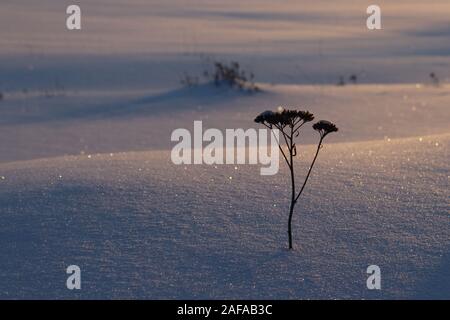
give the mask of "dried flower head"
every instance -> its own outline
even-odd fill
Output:
[[[293,126],[301,121],[306,122],[312,121],[314,118],[313,114],[307,111],[300,111],[285,109],[281,108],[276,112],[270,111],[266,111],[257,116],[254,121],[258,123],[265,124],[269,126],[273,125],[278,126],[282,128],[286,126]]]
[[[338,130],[338,129],[336,126],[336,125],[329,121],[324,120],[320,120],[320,121],[316,123],[313,125],[313,129],[319,132],[321,136],[321,138],[323,138],[330,133],[339,131]]]
[[[314,120],[314,115],[308,111],[297,111],[298,115],[299,118],[305,122],[309,122],[313,120]]]
[[[272,115],[273,117],[274,112],[267,110],[258,115],[254,120],[257,123],[263,123],[267,121]]]

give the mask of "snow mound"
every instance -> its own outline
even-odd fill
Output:
[[[168,151],[135,152],[61,157],[0,164],[0,256],[4,257],[0,269],[0,298],[180,298],[184,299],[215,298],[450,298],[450,277],[448,192],[450,175],[449,152],[450,134],[368,142],[328,144],[324,149],[294,216],[294,235],[295,251],[287,251],[288,176],[284,166],[277,176],[261,177],[257,166],[176,166],[171,164]],[[74,293],[65,288],[65,268],[72,264],[80,265],[82,272],[82,290]],[[373,263],[381,267],[382,274],[382,291],[369,291],[366,287],[366,268]],[[298,161],[297,173],[304,172],[315,146],[306,146],[301,149],[305,156]]]

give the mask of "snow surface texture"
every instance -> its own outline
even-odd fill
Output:
[[[69,34],[63,25],[66,1],[43,0],[36,4],[26,0],[2,0],[0,12],[0,91],[4,96],[0,104],[0,298],[332,298],[450,298],[449,163],[450,86],[446,84],[450,69],[448,16],[450,2],[433,0],[433,5],[419,1],[378,1],[383,10],[383,32],[370,34],[365,27],[365,9],[371,2],[340,1],[339,11],[324,1],[209,1],[177,1],[111,0],[79,1],[83,11],[83,32]],[[283,163],[278,176],[260,177],[259,166],[174,166],[170,160],[170,134],[174,128],[192,128],[194,120],[203,120],[205,128],[257,128],[252,119],[260,112],[280,105],[294,106],[311,111],[319,119],[333,120],[341,131],[328,137],[310,180],[294,213],[294,252],[287,251],[288,173]],[[248,95],[204,85],[192,89],[180,88],[178,81],[184,72],[200,75],[206,64],[204,56],[236,60],[255,74],[263,93]],[[304,175],[312,157],[317,135],[309,128],[300,140],[296,172]],[[67,265],[78,264],[82,271],[82,291],[70,291],[65,287]],[[382,291],[371,291],[366,289],[366,268],[373,263],[382,268]],[[356,72],[362,85],[334,86],[340,74],[347,76]],[[428,74],[434,70],[443,82],[438,88],[429,85]]]
[[[4,179],[0,184],[2,255],[2,296],[43,298],[66,297],[100,298],[419,298],[449,298],[449,286],[448,187],[450,134],[435,136],[378,142],[334,144],[325,146],[310,184],[297,208],[294,220],[294,238],[297,250],[287,251],[286,223],[289,194],[286,169],[274,177],[261,177],[256,166],[186,166],[175,167],[171,164],[168,152],[150,152],[53,158],[0,165]],[[64,267],[77,263],[83,270],[83,290],[79,293],[69,292],[65,287]],[[373,263],[382,268],[382,291],[367,291],[365,269]],[[301,161],[297,169],[304,169],[309,161]],[[304,150],[312,156],[312,147]]]

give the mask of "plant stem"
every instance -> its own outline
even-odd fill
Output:
[[[289,247],[289,251],[293,249],[292,236],[292,220],[294,208],[296,202],[295,195],[296,195],[295,186],[294,168],[293,163],[293,136],[294,132],[293,130],[293,126],[291,127],[290,144],[290,149],[289,147],[290,155],[290,160],[291,166],[290,164],[291,184],[292,191],[291,198],[290,210],[289,214],[288,225]]]
[[[319,153],[321,146],[322,146],[323,136],[321,136],[315,155],[302,186],[297,196],[296,195],[295,177],[294,170],[293,160],[294,154],[294,138],[295,132],[297,132],[304,123],[295,128],[296,122],[290,126],[290,134],[285,133],[283,129],[284,128],[276,127],[282,133],[288,148],[289,154],[289,160],[288,158],[282,149],[280,141],[277,140],[278,145],[281,152],[288,166],[290,171],[291,181],[291,200],[289,212],[288,227],[288,232],[289,250],[293,250],[292,227],[292,221],[294,209],[296,203],[303,191],[309,178]],[[266,125],[270,130],[270,127]]]
[[[295,199],[296,202],[302,193],[305,187],[310,175],[312,171],[312,169],[315,163],[322,145],[323,137],[321,137],[317,148],[315,156],[310,167],[307,175],[301,188],[299,193]]]
[[[283,150],[280,142],[277,138],[274,132],[271,127],[270,127],[266,125],[265,125],[270,131],[274,136],[276,141],[277,141],[277,143],[279,147],[279,149],[283,156],[289,168],[291,165],[289,162],[289,161],[286,156]],[[281,131],[281,130],[277,128],[277,129]]]

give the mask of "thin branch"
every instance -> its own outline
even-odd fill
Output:
[[[287,146],[288,146],[289,152],[292,152],[292,135],[291,137],[289,136],[282,130],[283,135]],[[290,144],[289,145],[288,139],[290,140]]]
[[[314,165],[317,158],[322,145],[323,137],[321,137],[319,142],[315,156],[312,162],[307,175],[301,188],[298,195],[296,196],[295,201],[296,202],[302,193],[305,187],[311,173]]]
[[[295,128],[295,124],[296,125],[303,120],[300,118],[299,118],[295,121],[294,121],[293,125]]]
[[[282,148],[280,143],[271,127],[265,124],[262,125],[266,126],[274,136],[275,140],[276,140],[279,147],[279,149],[281,152],[289,168],[291,167],[291,165],[286,156]]]
[[[293,167],[292,166],[292,163],[290,163],[287,157],[282,148],[280,143],[278,142],[279,149],[281,152],[289,168]],[[273,135],[274,134],[276,140],[276,138],[275,134],[272,130]],[[288,148],[289,150],[289,147]],[[290,153],[290,150],[289,151]]]
[[[290,146],[288,142],[288,139],[292,141],[292,139],[284,132],[284,128],[279,125],[275,124],[274,126],[283,134],[284,139],[289,151],[291,152]]]
[[[298,127],[294,129],[294,132],[296,132],[307,122],[303,121]]]

